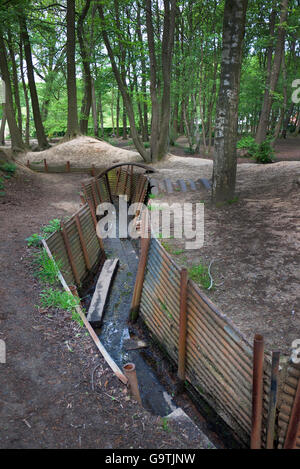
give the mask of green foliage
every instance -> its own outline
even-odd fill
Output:
[[[61,221],[58,219],[52,219],[48,224],[48,225],[42,227],[41,230],[41,234],[34,233],[34,234],[27,238],[26,237],[27,246],[30,247],[37,247],[41,245],[41,240],[45,238],[49,235],[56,231],[61,230]]]
[[[27,238],[26,237],[27,246],[30,247],[37,247],[41,245],[42,236],[36,233],[34,233],[34,234]]]
[[[16,170],[16,165],[14,163],[6,162],[0,165],[0,170],[4,171],[9,174],[9,176],[15,175],[14,174]]]
[[[162,427],[164,431],[169,432],[171,431],[169,426],[168,419],[166,417],[162,417],[161,421]]]
[[[34,262],[39,270],[34,274],[38,277],[41,282],[51,284],[56,284],[58,281],[58,277],[57,275],[59,270],[61,270],[61,261],[54,262],[52,258],[49,257],[46,250],[42,248],[42,250],[35,254]]]
[[[48,224],[48,225],[42,227],[41,230],[42,233],[45,237],[56,231],[60,231],[61,229],[61,223],[60,219],[52,219]]]
[[[249,135],[243,137],[238,141],[237,146],[238,149],[244,149],[248,150],[248,154],[251,156],[253,156],[257,149],[258,145],[253,137]]]
[[[188,273],[191,279],[196,283],[202,286],[203,288],[208,289],[210,285],[210,278],[208,272],[208,267],[200,263],[198,264],[193,266],[189,268],[188,269]]]
[[[248,151],[247,155],[256,160],[256,162],[265,164],[268,163],[272,163],[274,160],[274,151],[272,147],[272,140],[269,138],[260,144],[256,143],[255,139],[251,136],[244,136],[237,144],[237,148],[242,149],[247,149]]]
[[[41,304],[43,308],[49,308],[53,307],[63,309],[68,311],[72,313],[72,319],[79,323],[83,328],[83,322],[79,314],[76,310],[76,306],[80,305],[80,299],[74,296],[70,293],[65,291],[57,290],[50,288],[49,289],[43,290],[40,296]]]
[[[272,163],[274,160],[274,151],[271,144],[271,140],[267,139],[259,145],[257,150],[255,154],[254,155],[256,162],[264,164],[268,163]]]

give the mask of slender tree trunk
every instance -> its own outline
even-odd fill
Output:
[[[20,100],[18,78],[17,69],[15,57],[15,53],[12,41],[11,32],[9,28],[8,30],[8,48],[11,62],[12,66],[13,90],[14,97],[15,101],[15,105],[17,110],[17,117],[18,127],[21,133],[22,133],[22,116]]]
[[[95,89],[95,85],[94,80],[93,78],[91,82],[92,88],[92,111],[93,123],[94,135],[97,137],[99,137],[99,129],[98,120],[97,107]]]
[[[124,104],[123,105],[123,113],[122,117],[123,123],[123,129],[122,140],[127,140],[127,119],[126,108]]]
[[[92,80],[90,68],[90,60],[84,39],[84,31],[83,27],[84,21],[88,13],[90,6],[91,0],[86,0],[84,7],[79,17],[77,25],[77,33],[79,45],[83,68],[84,94],[83,94],[81,110],[80,125],[80,131],[83,135],[88,133],[88,122],[92,101]]]
[[[77,106],[76,72],[75,61],[75,0],[67,0],[67,16],[66,14],[67,22],[67,85],[68,107],[68,114],[67,131],[64,139],[71,139],[79,135],[78,113]]]
[[[120,134],[119,122],[120,120],[120,96],[119,89],[117,95],[116,113],[116,137],[119,138]]]
[[[4,102],[2,105],[2,115],[0,131],[0,145],[4,146],[5,144],[5,134],[6,116],[6,107]]]
[[[236,172],[237,160],[236,151],[238,116],[238,101],[242,56],[242,47],[245,28],[245,22],[247,6],[247,0],[225,0],[223,28],[223,40],[221,62],[221,68],[220,85],[216,116],[214,156],[212,198],[215,203],[222,202],[233,198],[235,192]]]
[[[290,122],[291,117],[294,109],[294,104],[293,102],[288,110],[287,109],[286,116],[284,122],[281,136],[282,138],[286,138],[287,134],[288,126]]]
[[[19,52],[20,60],[20,71],[23,90],[26,108],[26,114],[25,135],[25,143],[29,148],[30,130],[30,109],[28,92],[27,85],[26,85],[24,72],[23,65],[23,47],[21,37],[20,38],[20,54]]]
[[[282,0],[281,8],[280,21],[277,33],[277,39],[272,68],[271,70],[269,84],[268,81],[265,91],[264,98],[257,131],[256,136],[256,142],[261,143],[265,140],[267,135],[271,110],[273,99],[273,94],[275,90],[280,72],[280,68],[282,60],[282,56],[284,48],[285,30],[285,24],[287,19],[288,9],[288,0]]]
[[[5,96],[6,100],[5,104],[7,120],[10,132],[11,140],[11,146],[13,151],[20,151],[24,149],[24,144],[22,139],[22,135],[17,125],[14,112],[13,105],[13,98],[10,79],[9,71],[7,61],[7,54],[1,28],[0,29],[0,71],[3,79],[5,83]]]
[[[27,74],[30,93],[31,99],[32,108],[38,144],[41,149],[45,149],[49,147],[43,125],[40,110],[38,96],[35,83],[30,41],[27,29],[26,20],[24,16],[19,16],[20,22],[21,36],[24,47],[25,58],[27,66]]]
[[[102,99],[101,93],[99,94],[98,103],[98,111],[100,118],[101,138],[102,137],[104,137],[104,118],[103,114]]]

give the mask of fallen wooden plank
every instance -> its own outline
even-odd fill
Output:
[[[100,327],[102,320],[103,313],[112,280],[115,270],[116,270],[119,259],[107,259],[104,264],[100,273],[92,299],[88,312],[87,316],[87,320],[95,327]]]
[[[112,370],[118,378],[125,384],[129,381],[109,354],[103,345],[100,341],[94,330],[88,321],[83,311],[82,310],[80,305],[76,305],[75,308],[83,322],[98,349]],[[57,275],[60,280],[63,287],[68,293],[72,294],[72,293],[64,278],[57,267]],[[55,261],[49,248],[46,242],[42,240],[43,245],[47,252],[49,257],[50,257],[56,266],[57,266]]]

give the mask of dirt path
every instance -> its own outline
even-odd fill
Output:
[[[0,448],[193,448],[202,447],[199,439],[187,435],[178,424],[163,425],[162,420],[137,407],[128,397],[126,389],[114,376],[99,354],[91,339],[79,325],[70,319],[70,314],[59,310],[46,311],[38,308],[40,287],[33,275],[32,261],[24,239],[40,229],[42,223],[46,223],[51,219],[68,215],[74,212],[79,202],[78,192],[82,175],[36,175],[27,171],[6,183],[6,195],[0,202],[0,298],[0,338],[5,340],[7,349],[7,363],[0,365]],[[91,382],[92,371],[98,366],[94,374],[94,391]]]

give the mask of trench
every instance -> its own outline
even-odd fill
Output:
[[[189,415],[201,431],[219,448],[240,448],[229,428],[205,402],[193,399],[193,391],[182,390],[182,386],[178,394],[178,383],[175,370],[167,356],[163,352],[155,343],[140,319],[133,325],[129,322],[129,318],[132,296],[134,288],[139,260],[139,241],[128,238],[118,238],[118,223],[117,225],[117,237],[103,239],[104,248],[107,258],[119,258],[119,263],[111,285],[102,321],[101,327],[94,329],[102,343],[121,370],[126,363],[131,362],[135,364],[139,388],[143,407],[154,415],[165,417],[179,407],[184,407],[185,412],[189,408]],[[86,287],[81,291],[82,303],[87,311],[91,301],[99,275],[99,271]],[[125,341],[131,338],[144,339],[148,347],[135,350],[127,350]],[[115,203],[117,222],[118,214],[117,204]]]
[[[105,306],[105,310],[101,326],[95,330],[101,342],[109,353],[118,366],[122,369],[126,363],[131,362],[135,364],[140,393],[142,401],[143,407],[152,413],[162,417],[168,415],[177,407],[172,401],[171,397],[164,388],[151,368],[143,358],[139,350],[127,350],[126,345],[126,340],[131,338],[128,321],[130,310],[132,295],[135,283],[139,259],[138,246],[137,240],[126,239],[118,237],[118,223],[117,226],[117,237],[103,239],[104,246],[107,258],[119,258],[119,264],[111,285],[108,299]],[[94,291],[98,276],[96,276],[88,290],[83,294],[84,298],[84,305],[87,309],[90,302]],[[116,208],[117,219],[118,221],[118,211]]]

